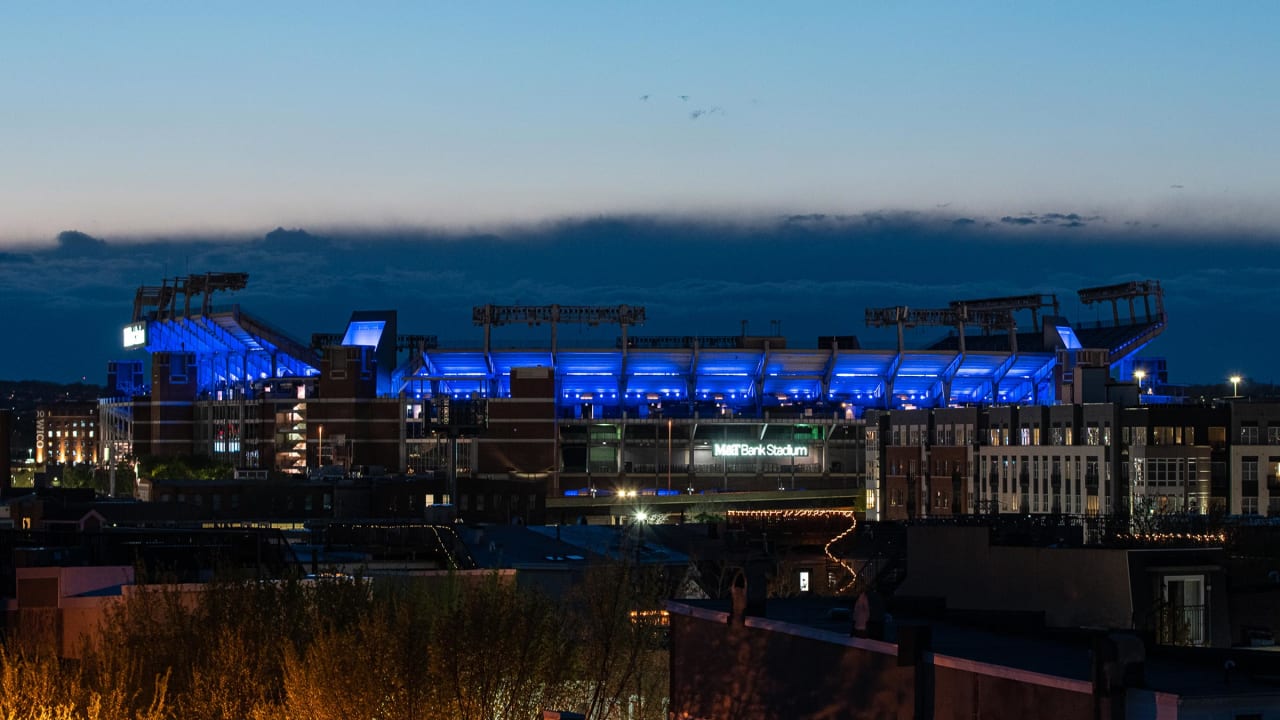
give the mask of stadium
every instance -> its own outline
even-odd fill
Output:
[[[537,484],[551,496],[716,491],[850,491],[867,487],[866,411],[1103,402],[1110,378],[1129,379],[1140,350],[1163,331],[1167,320],[1159,282],[1143,281],[1081,289],[1080,303],[1111,305],[1111,321],[1076,325],[1060,315],[1057,296],[1046,294],[953,301],[943,308],[882,307],[865,310],[866,326],[897,329],[896,348],[863,348],[855,335],[833,333],[808,348],[793,347],[781,336],[648,336],[635,332],[647,319],[643,306],[476,306],[471,321],[485,333],[480,347],[442,347],[433,334],[400,334],[395,311],[356,311],[340,333],[316,332],[308,342],[294,339],[236,304],[214,304],[215,296],[246,288],[247,273],[217,273],[177,278],[137,289],[131,319],[123,328],[123,348],[147,353],[148,359],[112,363],[112,398],[102,402],[100,423],[109,458],[205,454],[237,467],[291,475],[371,472],[432,473],[457,479],[515,479]],[[564,347],[562,326],[618,327],[612,347]],[[492,330],[506,325],[545,326],[550,342],[523,347],[497,347]],[[920,349],[906,348],[906,330],[927,327],[943,337]]]

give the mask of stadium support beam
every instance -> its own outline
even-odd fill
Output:
[[[897,349],[900,354],[904,351],[904,328],[923,326],[934,326],[953,327],[957,329],[960,352],[965,353],[965,328],[967,324],[981,325],[985,334],[996,328],[1005,328],[1009,329],[1012,351],[1017,353],[1016,340],[1016,322],[1012,310],[1005,308],[987,310],[970,308],[966,304],[952,307],[936,309],[911,309],[905,306],[865,309],[865,323],[869,327],[897,326]]]
[[[1042,308],[1052,308],[1053,315],[1059,315],[1059,303],[1055,294],[1030,294],[1028,295],[953,301],[949,303],[949,307],[953,310],[967,309],[971,312],[1014,313],[1025,310],[1030,310],[1032,317],[1032,325],[1034,330],[1038,332],[1042,330],[1039,313]]]
[[[612,306],[591,306],[555,305],[537,306],[515,305],[493,305],[473,306],[473,324],[484,327],[484,349],[487,354],[491,347],[490,336],[492,327],[520,323],[531,325],[541,325],[544,321],[552,326],[552,354],[556,353],[558,325],[562,323],[586,324],[592,326],[603,324],[618,324],[621,328],[623,346],[627,344],[627,327],[643,324],[645,319],[645,307],[624,305]]]
[[[206,273],[202,275],[191,275],[164,280],[161,286],[140,286],[135,293],[133,322],[142,322],[153,315],[157,319],[174,318],[178,317],[187,318],[192,316],[192,298],[199,298],[198,315],[208,315],[211,311],[211,297],[214,292],[242,290],[247,286],[248,273]],[[182,311],[179,315],[177,301],[180,294],[183,298]]]
[[[1129,305],[1129,324],[1136,324],[1137,320],[1134,300],[1139,297],[1143,298],[1145,313],[1145,322],[1150,323],[1156,320],[1164,324],[1167,320],[1163,302],[1163,291],[1158,280],[1142,280],[1078,290],[1080,302],[1087,305],[1103,302],[1111,302],[1113,311],[1113,320],[1116,325],[1120,324],[1118,300],[1126,300]],[[1152,318],[1151,305],[1151,297],[1155,297],[1156,317]]]

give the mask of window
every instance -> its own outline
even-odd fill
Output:
[[[806,570],[801,570],[799,573],[799,592],[809,592],[810,588],[810,571]]]
[[[1259,430],[1255,422],[1250,424],[1241,424],[1240,443],[1247,445],[1254,445],[1258,444],[1259,434]]]
[[[1256,487],[1258,480],[1258,457],[1242,457],[1241,474],[1242,484],[1253,484],[1253,489],[1244,491],[1255,495],[1257,491]]]
[[[1100,444],[1100,428],[1095,424],[1091,424],[1086,429],[1085,440],[1087,445],[1096,446]]]

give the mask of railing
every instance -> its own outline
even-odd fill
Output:
[[[1158,612],[1157,640],[1160,644],[1182,646],[1201,647],[1207,645],[1206,626],[1206,605],[1163,605]]]

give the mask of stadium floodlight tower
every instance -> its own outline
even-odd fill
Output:
[[[897,326],[897,350],[900,355],[904,350],[903,328],[922,326],[938,326],[953,327],[957,329],[960,353],[965,353],[965,327],[969,324],[979,325],[986,334],[993,328],[1007,328],[1010,333],[1011,351],[1017,353],[1016,325],[1013,313],[1008,309],[977,310],[962,305],[947,308],[933,309],[911,309],[905,306],[865,309],[865,323],[869,327]]]
[[[211,297],[214,292],[242,290],[247,286],[248,273],[206,273],[171,279],[165,279],[161,286],[142,286],[137,289],[134,302],[133,319],[134,323],[146,320],[154,313],[154,319],[187,318],[192,317],[191,302],[193,297],[200,297],[199,316],[207,316],[212,312]],[[184,298],[182,313],[178,313],[177,299],[180,294]],[[152,306],[155,310],[149,311]]]
[[[1167,315],[1163,300],[1163,290],[1158,280],[1141,280],[1078,290],[1080,302],[1087,306],[1097,303],[1111,302],[1114,327],[1131,326],[1135,330],[1121,346],[1109,348],[1108,362],[1113,367],[1119,366],[1122,376],[1131,370],[1134,361],[1141,349],[1163,332],[1167,324]],[[1119,305],[1120,301],[1126,301],[1128,305],[1127,321],[1122,317]],[[1143,311],[1140,317],[1134,303],[1139,297],[1143,302]]]
[[[1032,329],[1038,332],[1042,330],[1040,322],[1040,310],[1051,308],[1053,317],[1059,315],[1059,302],[1055,294],[1030,294],[1028,295],[951,301],[949,305],[952,309],[962,312],[974,312],[1015,313],[1029,310],[1031,314]]]
[[[645,307],[623,305],[613,306],[578,306],[553,304],[542,306],[504,305],[486,305],[473,307],[473,325],[484,326],[484,350],[487,355],[491,348],[491,327],[521,323],[532,325],[540,325],[545,322],[551,325],[551,350],[554,356],[557,349],[557,331],[559,323],[573,323],[594,326],[602,324],[618,324],[621,328],[624,348],[626,344],[628,327],[643,324],[645,319]]]
[[[1113,322],[1117,325],[1121,324],[1118,301],[1127,300],[1129,308],[1129,323],[1135,325],[1138,321],[1134,300],[1139,297],[1143,298],[1145,323],[1163,323],[1167,320],[1163,302],[1163,292],[1159,282],[1154,280],[1143,280],[1078,290],[1081,303],[1087,305],[1108,301],[1112,304],[1113,314]],[[1151,300],[1154,296],[1156,307],[1155,315],[1152,314]]]

